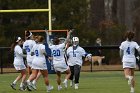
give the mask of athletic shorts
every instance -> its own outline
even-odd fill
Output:
[[[24,65],[18,65],[14,64],[14,66],[17,71],[26,69],[26,66]]]
[[[136,68],[136,62],[123,62],[123,68]]]
[[[56,72],[58,71],[63,72],[69,69],[69,65],[68,67],[65,63],[63,64],[54,64],[54,68]]]
[[[47,70],[47,67],[46,60],[40,60],[34,59],[32,63],[32,67],[30,68],[34,69],[43,70]]]

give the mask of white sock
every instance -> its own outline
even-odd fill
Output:
[[[30,80],[27,80],[27,82],[30,82]]]
[[[128,76],[130,75],[126,76],[127,79],[132,80],[133,76]]]
[[[13,84],[16,84],[17,80],[14,80]]]
[[[65,79],[64,82],[67,82],[69,80]]]
[[[20,85],[20,87],[23,87],[23,82],[21,82]]]
[[[134,92],[134,87],[129,88],[132,89],[130,90]]]
[[[36,80],[33,80],[32,84],[33,82],[34,86],[36,84]]]

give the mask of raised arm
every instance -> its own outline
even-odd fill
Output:
[[[73,29],[69,31],[66,39],[64,42],[66,44],[67,44],[70,38],[70,36],[73,31]]]

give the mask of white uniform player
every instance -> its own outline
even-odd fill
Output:
[[[123,68],[128,68],[126,67],[131,68],[136,68],[136,62],[135,53],[135,49],[138,49],[139,47],[139,46],[136,42],[132,41],[131,42],[129,41],[125,41],[121,43],[120,49],[124,51],[123,54],[122,63],[123,61]]]
[[[71,75],[69,79],[71,80],[70,86],[74,85],[72,84],[75,83],[75,89],[78,89],[79,80],[81,67],[83,62],[82,58],[85,57],[89,58],[87,59],[91,58],[89,53],[89,55],[88,55],[83,48],[79,46],[79,38],[77,37],[73,37],[73,45],[71,46],[67,49],[68,63],[69,66],[71,71]],[[75,76],[75,80],[74,78],[75,81],[73,83],[73,79]]]
[[[45,45],[41,44],[37,44],[35,45],[34,45],[31,51],[34,52],[35,56],[34,54],[34,58],[32,62],[32,69],[36,69],[43,70],[47,69],[47,66],[45,56],[42,51],[43,50],[45,50]]]
[[[31,56],[31,50],[36,43],[35,41],[30,39],[31,40],[26,40],[23,45],[23,49],[25,49],[27,54],[27,59],[26,57],[27,61],[27,65],[31,67],[33,59],[33,56]]]
[[[16,84],[21,78],[20,89],[22,91],[26,90],[25,89],[25,85],[24,82],[25,84],[26,74],[26,68],[24,62],[23,57],[25,57],[27,56],[23,54],[23,50],[22,50],[21,46],[23,43],[22,39],[19,37],[18,36],[12,46],[11,50],[14,50],[14,62],[13,63],[16,70],[20,72],[20,73],[16,78],[11,84],[11,86],[15,91],[16,89]]]
[[[64,55],[65,53],[64,49],[66,44],[68,41],[70,37],[70,35],[72,31],[69,31],[69,32],[65,41],[63,42],[65,43],[60,44],[60,42],[59,38],[54,38],[53,41],[53,45],[49,46],[50,50],[51,48],[52,57],[53,65],[57,75],[57,78],[58,90],[61,90],[62,89],[61,82],[61,72],[65,72],[66,74],[65,79],[63,83],[64,83],[65,88],[67,88],[67,82],[69,78],[71,73],[69,67],[69,65],[68,67],[65,61]],[[46,34],[48,35],[48,31]]]
[[[22,57],[23,53],[22,48],[18,45],[16,45],[14,51],[14,63],[13,63],[16,70],[21,70],[26,69],[26,67],[23,60],[23,55]]]
[[[135,42],[133,41],[134,35],[135,35],[133,31],[127,31],[125,35],[126,41],[123,41],[120,46],[119,49],[120,47],[120,55],[122,59],[124,71],[125,78],[128,80],[128,85],[130,85],[130,93],[134,93],[135,81],[134,77],[134,73],[136,66],[135,49],[136,51],[137,49],[140,54],[140,49],[139,45]]]
[[[45,45],[43,45],[44,41],[44,37],[43,36],[39,36],[38,35],[37,40],[38,43],[34,45],[31,51],[31,55],[35,54],[34,55],[34,58],[32,62],[32,72],[27,81],[27,89],[30,91],[34,89],[34,87],[32,85],[31,81],[33,81],[36,77],[39,71],[40,71],[43,76],[44,80],[44,82],[47,88],[47,92],[50,92],[53,88],[53,86],[50,86],[48,78],[48,73],[46,60],[45,56],[47,56],[47,54],[45,50]]]
[[[51,45],[50,48],[52,52],[53,60],[54,69],[57,71],[63,72],[67,70],[69,68],[66,64],[64,56],[64,51],[63,51],[65,47],[65,45],[63,42],[62,44],[56,45]]]

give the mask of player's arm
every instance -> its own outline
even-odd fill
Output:
[[[64,43],[67,44],[70,38],[70,36],[73,31],[74,30],[70,30],[68,33],[66,40],[65,39]]]
[[[28,56],[22,53],[20,53],[18,54],[25,58]]]
[[[48,45],[51,44],[50,40],[49,39],[49,35],[48,30],[45,30],[46,36],[46,41]]]
[[[123,56],[123,50],[121,48],[119,52],[121,59]]]

